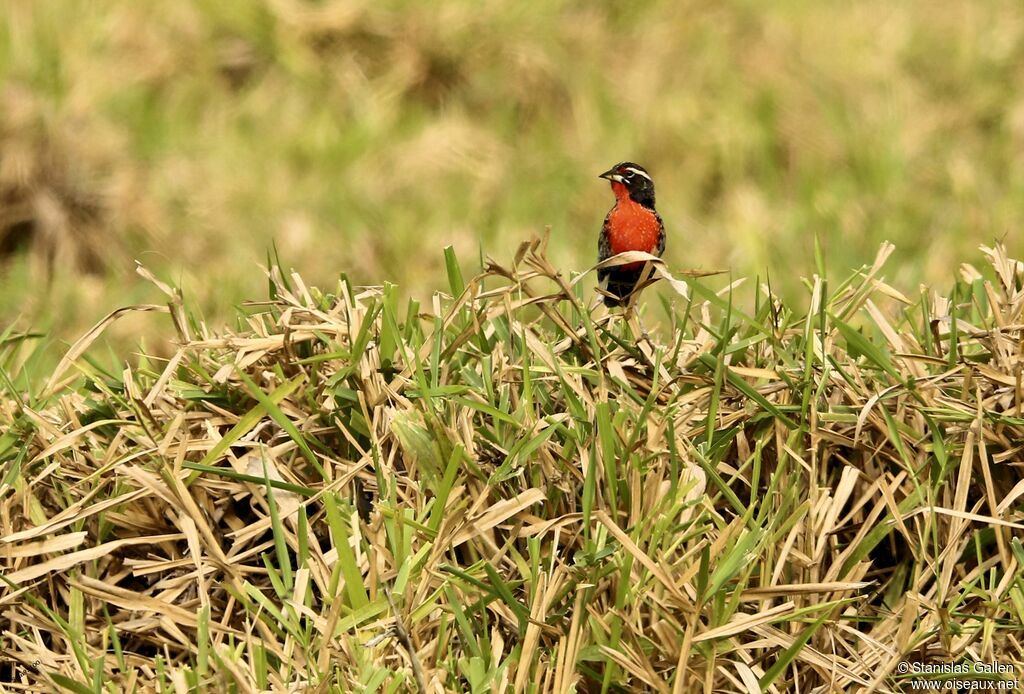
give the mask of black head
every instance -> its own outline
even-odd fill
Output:
[[[655,202],[654,182],[644,167],[631,162],[621,162],[599,176],[611,181],[612,188],[617,197],[628,194],[629,198],[640,204],[653,209]]]

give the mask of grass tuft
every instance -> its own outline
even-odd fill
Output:
[[[0,339],[0,552],[5,650],[23,684],[83,691],[140,691],[149,687],[249,690],[324,686],[333,691],[719,691],[904,690],[900,661],[1020,663],[1024,601],[1022,414],[1024,264],[990,247],[984,272],[966,265],[948,297],[926,290],[913,297],[886,283],[881,273],[892,248],[842,282],[808,281],[810,311],[796,311],[764,285],[733,283],[724,290],[654,272],[680,293],[660,331],[646,338],[637,318],[593,309],[548,260],[541,240],[522,245],[511,267],[492,260],[470,279],[451,248],[444,255],[450,293],[401,307],[394,287],[353,287],[346,279],[326,293],[273,265],[269,300],[245,306],[235,330],[210,330],[171,286],[159,285],[169,300],[166,311],[178,339],[169,359],[145,353],[114,374],[87,359],[88,346],[119,314],[114,313],[78,342],[44,388],[19,396],[33,363],[14,335]]]

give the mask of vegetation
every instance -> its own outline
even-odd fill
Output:
[[[130,303],[152,303],[160,297],[134,276],[135,259],[182,286],[213,325],[230,321],[236,304],[259,294],[260,278],[251,271],[273,241],[311,283],[329,287],[342,271],[362,285],[394,281],[403,295],[426,301],[445,274],[435,249],[453,244],[460,257],[507,256],[519,241],[551,225],[550,259],[557,267],[582,271],[594,261],[597,229],[612,197],[596,175],[620,159],[639,161],[652,171],[669,231],[668,266],[732,270],[734,277],[770,275],[775,291],[795,301],[814,262],[812,239],[819,237],[834,279],[870,260],[885,239],[898,246],[890,274],[904,287],[923,281],[943,287],[962,260],[978,261],[975,249],[1004,238],[1011,253],[1022,253],[1015,231],[1024,228],[1024,71],[1024,18],[1017,0],[853,3],[784,2],[512,2],[306,0],[137,2],[49,0],[2,3],[0,20],[0,320],[71,341],[107,312]],[[140,332],[156,339],[156,321],[144,319],[116,326],[108,335],[118,354],[134,347]]]
[[[884,281],[883,266],[893,247],[841,283],[808,282],[809,313],[796,312],[765,285],[737,282],[718,292],[694,277],[685,284],[658,266],[670,294],[663,328],[644,338],[637,316],[590,310],[589,278],[559,273],[537,239],[467,281],[451,248],[444,257],[450,292],[401,305],[395,286],[360,288],[344,280],[326,294],[271,264],[269,300],[246,306],[234,331],[213,330],[197,318],[181,292],[144,272],[167,297],[164,308],[179,345],[167,360],[145,354],[115,372],[80,357],[111,321],[84,335],[42,388],[18,395],[18,349],[5,338],[1,442],[5,654],[17,664],[10,675],[26,684],[89,691],[324,688],[328,691],[716,691],[907,690],[901,662],[1021,663],[1024,586],[1019,448],[1024,436],[1021,383],[1024,265],[991,248],[986,276],[967,264],[949,295],[906,293]],[[736,309],[743,293],[754,309]]]
[[[144,2],[4,2],[0,14],[0,677],[31,691],[273,690],[380,691],[906,691],[906,663],[1001,662],[1017,669],[991,678],[1024,679],[1023,412],[1024,249],[1015,233],[1024,226],[1024,14],[1015,0],[886,3],[610,2],[288,0]],[[591,264],[610,193],[596,174],[620,159],[640,161],[654,174],[669,246],[634,314],[595,309]]]

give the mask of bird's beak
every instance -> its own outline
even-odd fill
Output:
[[[621,183],[623,183],[623,178],[621,175],[617,174],[615,170],[611,169],[599,175],[599,178],[602,178]]]

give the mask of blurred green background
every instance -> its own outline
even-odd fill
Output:
[[[481,252],[508,261],[520,241],[550,225],[553,260],[568,270],[584,270],[595,261],[597,231],[613,197],[596,175],[620,159],[639,161],[652,172],[670,235],[666,257],[675,268],[729,269],[736,275],[770,274],[773,285],[792,294],[814,269],[814,236],[822,238],[830,272],[841,273],[872,258],[882,239],[899,246],[886,277],[911,290],[919,280],[946,287],[960,262],[976,262],[978,244],[1003,238],[1018,253],[1024,199],[1024,7],[1018,0],[919,2],[602,2],[279,0],[146,2],[23,0],[0,5],[0,323],[47,330],[57,339],[71,339],[112,308],[134,302],[162,302],[162,296],[134,274],[134,259],[182,287],[214,326],[229,319],[237,302],[266,295],[261,264],[272,241],[309,284],[330,286],[341,271],[361,283],[395,282],[419,298],[445,287],[442,248],[452,243],[471,273]],[[113,339],[135,339],[162,320],[145,316],[116,328]]]

